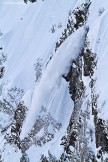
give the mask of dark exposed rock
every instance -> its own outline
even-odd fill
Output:
[[[84,84],[82,80],[82,71],[81,67],[82,61],[81,62],[82,57],[80,56],[75,60],[77,61],[73,61],[68,74],[66,75],[68,76],[63,76],[66,80],[67,81],[69,82],[69,91],[72,96],[72,98],[75,102],[75,100],[81,98],[82,95],[84,91]],[[73,66],[75,65],[76,67]]]
[[[107,131],[108,127],[107,125],[106,125],[104,120],[100,119],[98,119],[96,125],[96,145],[97,149],[99,147],[101,147],[101,150],[99,150],[99,155],[102,155],[102,150],[104,152],[108,152],[108,129]]]
[[[29,159],[26,153],[23,153],[21,159],[20,157],[20,162],[29,162]]]
[[[25,4],[26,3],[29,1],[33,3],[38,1],[36,0],[24,0]]]
[[[21,129],[23,124],[24,119],[25,119],[27,108],[25,107],[23,102],[20,102],[18,105],[16,110],[14,114],[14,119],[11,125],[10,124],[11,128],[10,134],[6,134],[5,137],[5,138],[7,141],[9,143],[13,145],[15,145],[20,149],[21,149],[20,144],[21,143],[20,139],[19,135],[20,136]]]
[[[84,76],[93,76],[94,70],[95,66],[96,68],[95,56],[96,58],[95,54],[92,53],[90,49],[87,49],[83,52],[85,52],[83,59],[84,59]]]
[[[72,96],[72,100],[74,101],[74,107],[69,124],[67,130],[67,135],[62,138],[62,143],[60,144],[64,145],[64,151],[66,151],[67,158],[65,155],[65,157],[69,162],[73,158],[75,162],[78,160],[80,162],[85,160],[87,162],[91,160],[95,162],[96,162],[96,158],[94,154],[90,149],[88,146],[88,140],[86,136],[87,126],[88,112],[89,114],[88,109],[86,112],[82,112],[82,104],[85,97],[85,87],[84,83],[82,79],[82,75],[90,77],[91,81],[90,83],[90,87],[94,88],[95,81],[92,77],[94,73],[94,70],[96,66],[97,61],[96,58],[96,54],[92,53],[92,52],[89,47],[89,42],[87,38],[87,34],[89,30],[87,28],[87,32],[85,35],[85,39],[84,46],[81,50],[81,52],[77,58],[77,59],[72,61],[72,64],[68,73],[67,76],[63,76],[69,84],[69,91]],[[90,107],[89,108],[91,107],[93,111],[92,112],[93,114],[97,112],[97,108],[93,109],[93,107],[96,107],[98,96],[94,93],[90,96],[92,96],[92,104],[86,104]],[[77,155],[73,155],[75,154],[70,150],[70,146],[74,147],[79,153],[78,158],[79,156],[79,160],[72,157],[74,156],[77,157]],[[92,135],[91,131],[89,131],[91,142],[93,141]],[[73,156],[69,156],[69,154],[72,154]],[[83,73],[84,71],[84,75]],[[83,144],[83,148],[82,146]]]
[[[69,36],[76,30],[78,29],[85,24],[88,17],[89,11],[89,9],[91,2],[87,2],[89,3],[82,4],[79,8],[78,6],[74,11],[71,12],[70,10],[69,14],[67,26],[66,30],[65,28],[64,31],[63,30],[62,35],[56,44],[55,51],[61,46],[61,45],[68,37]],[[74,19],[76,20],[74,23]]]

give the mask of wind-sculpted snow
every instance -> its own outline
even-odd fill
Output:
[[[108,105],[108,99],[107,95],[108,87],[107,85],[108,81],[107,71],[108,65],[108,49],[107,45],[108,39],[108,4],[107,0],[102,1],[100,0],[67,0],[44,0],[1,0],[0,3],[0,161],[3,162],[103,162],[108,162],[108,113],[107,109]]]

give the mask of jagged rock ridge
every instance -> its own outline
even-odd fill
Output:
[[[6,11],[6,6],[2,3],[0,4],[2,9],[0,12],[1,24],[0,45],[0,118],[0,128],[1,132],[0,137],[0,160],[6,162],[12,161],[19,162],[75,162],[108,162],[108,123],[106,107],[107,107],[107,94],[104,86],[102,87],[100,83],[104,80],[106,85],[107,78],[104,73],[101,80],[100,74],[103,72],[104,63],[107,67],[107,47],[104,45],[107,41],[107,36],[103,31],[107,32],[107,24],[104,20],[106,20],[108,16],[107,11],[105,11],[105,5],[108,6],[107,2],[102,7],[100,1],[75,1],[69,0],[69,3],[65,0],[57,2],[56,0],[37,1],[28,0],[31,2],[38,2],[33,4],[26,1],[21,7],[15,7],[16,11],[14,16],[13,13],[13,6],[11,6],[9,13],[12,14],[12,21],[8,22],[7,27],[2,16]],[[5,13],[5,19],[8,20],[8,15]],[[94,8],[99,10],[95,13]],[[20,14],[18,9],[22,12]]]

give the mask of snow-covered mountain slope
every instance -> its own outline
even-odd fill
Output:
[[[33,2],[32,0],[1,0],[0,3],[0,132],[0,161],[3,162],[108,162],[108,112],[107,108],[108,104],[108,99],[107,94],[108,88],[107,84],[108,80],[107,72],[108,64],[108,55],[107,57],[108,49],[107,45],[108,37],[108,25],[107,21],[108,17],[108,0],[102,0],[38,0]]]

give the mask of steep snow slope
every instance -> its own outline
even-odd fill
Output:
[[[0,0],[0,28],[1,32],[0,41],[0,80],[0,128],[1,132],[0,137],[0,160],[6,162],[21,162],[25,161],[36,162],[52,162],[57,161],[66,162],[70,161],[75,162],[98,162],[108,160],[108,115],[107,106],[108,101],[107,92],[108,88],[107,84],[108,78],[107,74],[108,60],[107,52],[108,52],[107,42],[108,38],[108,26],[107,22],[108,16],[108,4],[107,0],[67,0],[43,0],[45,1],[39,0],[34,3],[28,2],[27,4],[20,0],[15,1],[11,0]]]

